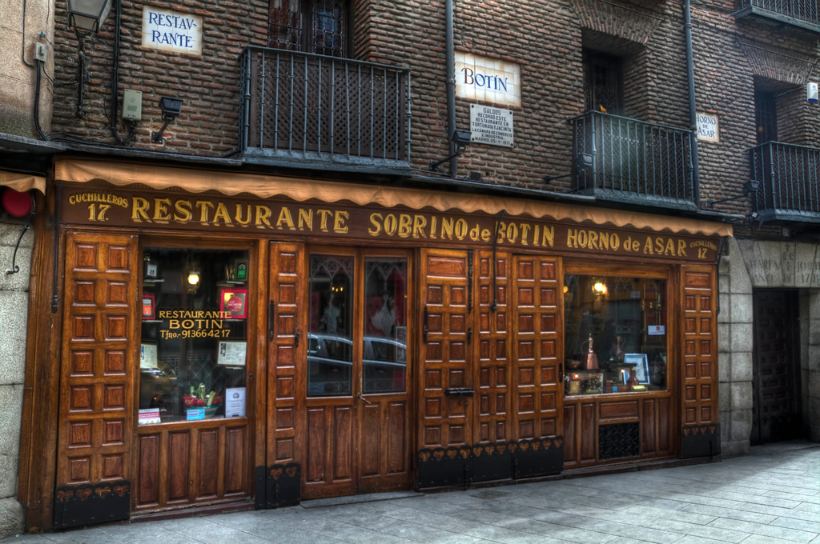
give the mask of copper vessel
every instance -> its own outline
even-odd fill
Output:
[[[593,339],[591,333],[588,340],[588,351],[585,363],[585,370],[599,370],[599,365],[597,356],[593,349]]]

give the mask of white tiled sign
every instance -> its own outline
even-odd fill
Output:
[[[520,66],[512,63],[456,51],[455,57],[456,94],[458,98],[491,104],[517,107],[521,107],[521,93]]]
[[[719,142],[719,119],[717,115],[698,112],[697,115],[697,134],[698,140],[709,142]]]
[[[509,110],[475,104],[471,104],[470,128],[472,142],[498,146],[514,147],[513,112]]]
[[[202,51],[202,22],[201,17],[148,7],[143,7],[142,46],[172,52],[201,55]]]

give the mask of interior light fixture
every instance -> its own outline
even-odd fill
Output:
[[[593,293],[597,296],[607,296],[608,292],[608,287],[602,280],[598,280],[593,283],[592,289]]]
[[[201,280],[199,272],[195,270],[191,270],[187,276],[187,283],[191,286],[198,286]]]

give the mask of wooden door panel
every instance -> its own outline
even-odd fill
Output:
[[[139,263],[136,236],[68,232],[65,239],[66,251],[61,379],[58,444],[57,487],[75,484],[98,484],[132,479],[131,462],[133,422],[133,395],[135,375],[137,284]]]
[[[419,359],[421,363],[420,410],[419,446],[423,448],[443,447],[466,444],[472,438],[470,413],[472,401],[469,397],[458,397],[446,395],[449,388],[469,388],[472,384],[470,363],[471,351],[468,346],[471,335],[469,293],[470,254],[465,251],[426,249],[422,251],[421,275],[422,339]]]
[[[307,411],[305,452],[306,459],[303,471],[304,488],[303,495],[306,499],[355,493],[354,438],[354,425],[353,408],[350,404],[342,405],[308,406]]]
[[[268,465],[283,464],[296,461],[300,458],[301,401],[304,397],[303,387],[296,364],[304,354],[304,348],[299,344],[304,327],[305,269],[304,248],[302,244],[278,242],[271,244],[270,259],[270,302],[273,315],[267,317],[274,322],[268,324],[268,384],[269,388],[267,410],[268,431],[267,438]]]
[[[562,318],[560,260],[553,257],[518,255],[513,258],[513,304],[516,316],[513,334],[513,352],[514,368],[512,377],[514,394],[513,404],[514,418],[513,439],[539,438],[559,435],[563,429],[562,387],[560,373],[560,356],[563,350],[561,330]]]
[[[138,431],[138,482],[135,507],[138,511],[151,510],[202,502],[209,503],[248,496],[249,452],[250,442],[247,422],[242,420],[211,420],[197,424],[178,423],[140,427]]]
[[[697,457],[717,454],[720,450],[720,437],[718,425],[718,407],[717,382],[718,378],[717,359],[716,271],[714,266],[694,265],[683,265],[681,269],[681,340],[682,345],[681,384],[681,402],[682,428],[681,457]]]
[[[502,443],[510,440],[511,414],[510,408],[511,396],[511,380],[510,376],[511,344],[509,340],[510,308],[509,299],[509,289],[511,258],[509,252],[499,251],[495,253],[495,263],[493,263],[493,251],[478,251],[477,280],[477,335],[476,374],[473,381],[476,385],[477,420],[472,444]]]

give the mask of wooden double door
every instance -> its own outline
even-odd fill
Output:
[[[559,258],[540,255],[514,255],[506,251],[425,249],[421,253],[420,310],[421,324],[418,445],[420,450],[460,446],[483,446],[561,435],[563,426],[561,363],[562,345],[561,262]]]
[[[409,488],[411,464],[410,435],[411,339],[412,255],[406,251],[307,246],[300,244],[274,243],[271,253],[271,290],[270,359],[273,375],[269,381],[271,405],[268,453],[273,454],[275,463],[294,461],[301,465],[302,498],[306,499]]]
[[[553,257],[504,252],[432,249],[409,251],[307,246],[295,243],[273,243],[271,251],[271,313],[269,329],[269,368],[268,455],[273,464],[298,463],[301,467],[302,499],[411,488],[415,450],[499,444],[561,435],[563,418],[560,357],[562,352],[561,259]]]

